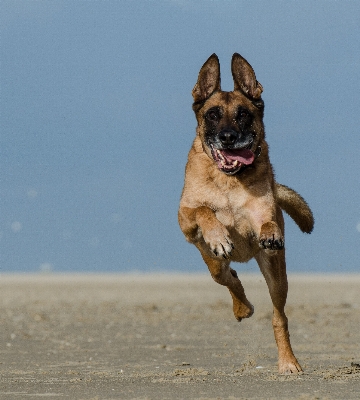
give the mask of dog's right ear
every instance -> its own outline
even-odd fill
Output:
[[[214,52],[208,59],[204,64],[201,69],[199,73],[197,82],[192,91],[192,95],[194,100],[194,103],[198,103],[203,101],[210,97],[213,92],[220,90],[220,65],[219,60],[216,54]]]

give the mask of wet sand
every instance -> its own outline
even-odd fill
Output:
[[[239,323],[232,316],[231,299],[227,289],[217,284],[207,275],[11,275],[0,275],[1,360],[0,399],[55,398],[82,399],[313,399],[360,399],[360,275],[289,275],[289,293],[287,307],[293,349],[304,370],[302,375],[281,376],[277,375],[277,354],[271,326],[271,304],[266,285],[260,274],[246,275],[240,275],[249,299],[255,306],[254,316]]]

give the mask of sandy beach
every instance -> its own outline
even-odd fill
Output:
[[[289,275],[289,293],[287,307],[293,350],[304,370],[302,375],[282,376],[277,375],[277,354],[271,324],[272,306],[264,279],[260,274],[245,274],[240,276],[249,299],[255,306],[254,316],[239,323],[233,318],[231,299],[227,289],[213,282],[209,275],[146,275],[58,275],[54,274],[32,275],[0,275],[1,338],[0,381],[0,399],[55,398],[82,399],[342,399],[360,399],[360,275]]]

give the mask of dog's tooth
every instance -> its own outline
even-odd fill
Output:
[[[225,161],[225,158],[224,157],[218,149],[217,148],[217,153],[219,157],[222,161]]]
[[[239,163],[238,159],[237,161],[236,159],[233,163],[233,166],[236,167]]]

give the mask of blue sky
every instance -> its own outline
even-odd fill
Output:
[[[186,243],[177,224],[177,212],[187,154],[195,133],[195,120],[191,107],[191,91],[202,63],[214,52],[220,57],[223,90],[232,90],[230,58],[237,51],[249,61],[264,89],[265,123],[271,158],[278,181],[300,192],[313,209],[316,221],[312,235],[303,235],[291,220],[286,220],[286,246],[289,271],[360,271],[360,182],[359,178],[360,124],[359,100],[360,86],[360,3],[356,1],[161,1],[50,1],[2,0],[1,5],[1,119],[0,154],[1,171],[0,236],[0,271],[34,271],[50,267],[57,271],[206,271],[205,266],[195,248]],[[255,263],[235,266],[240,271],[257,271]]]

